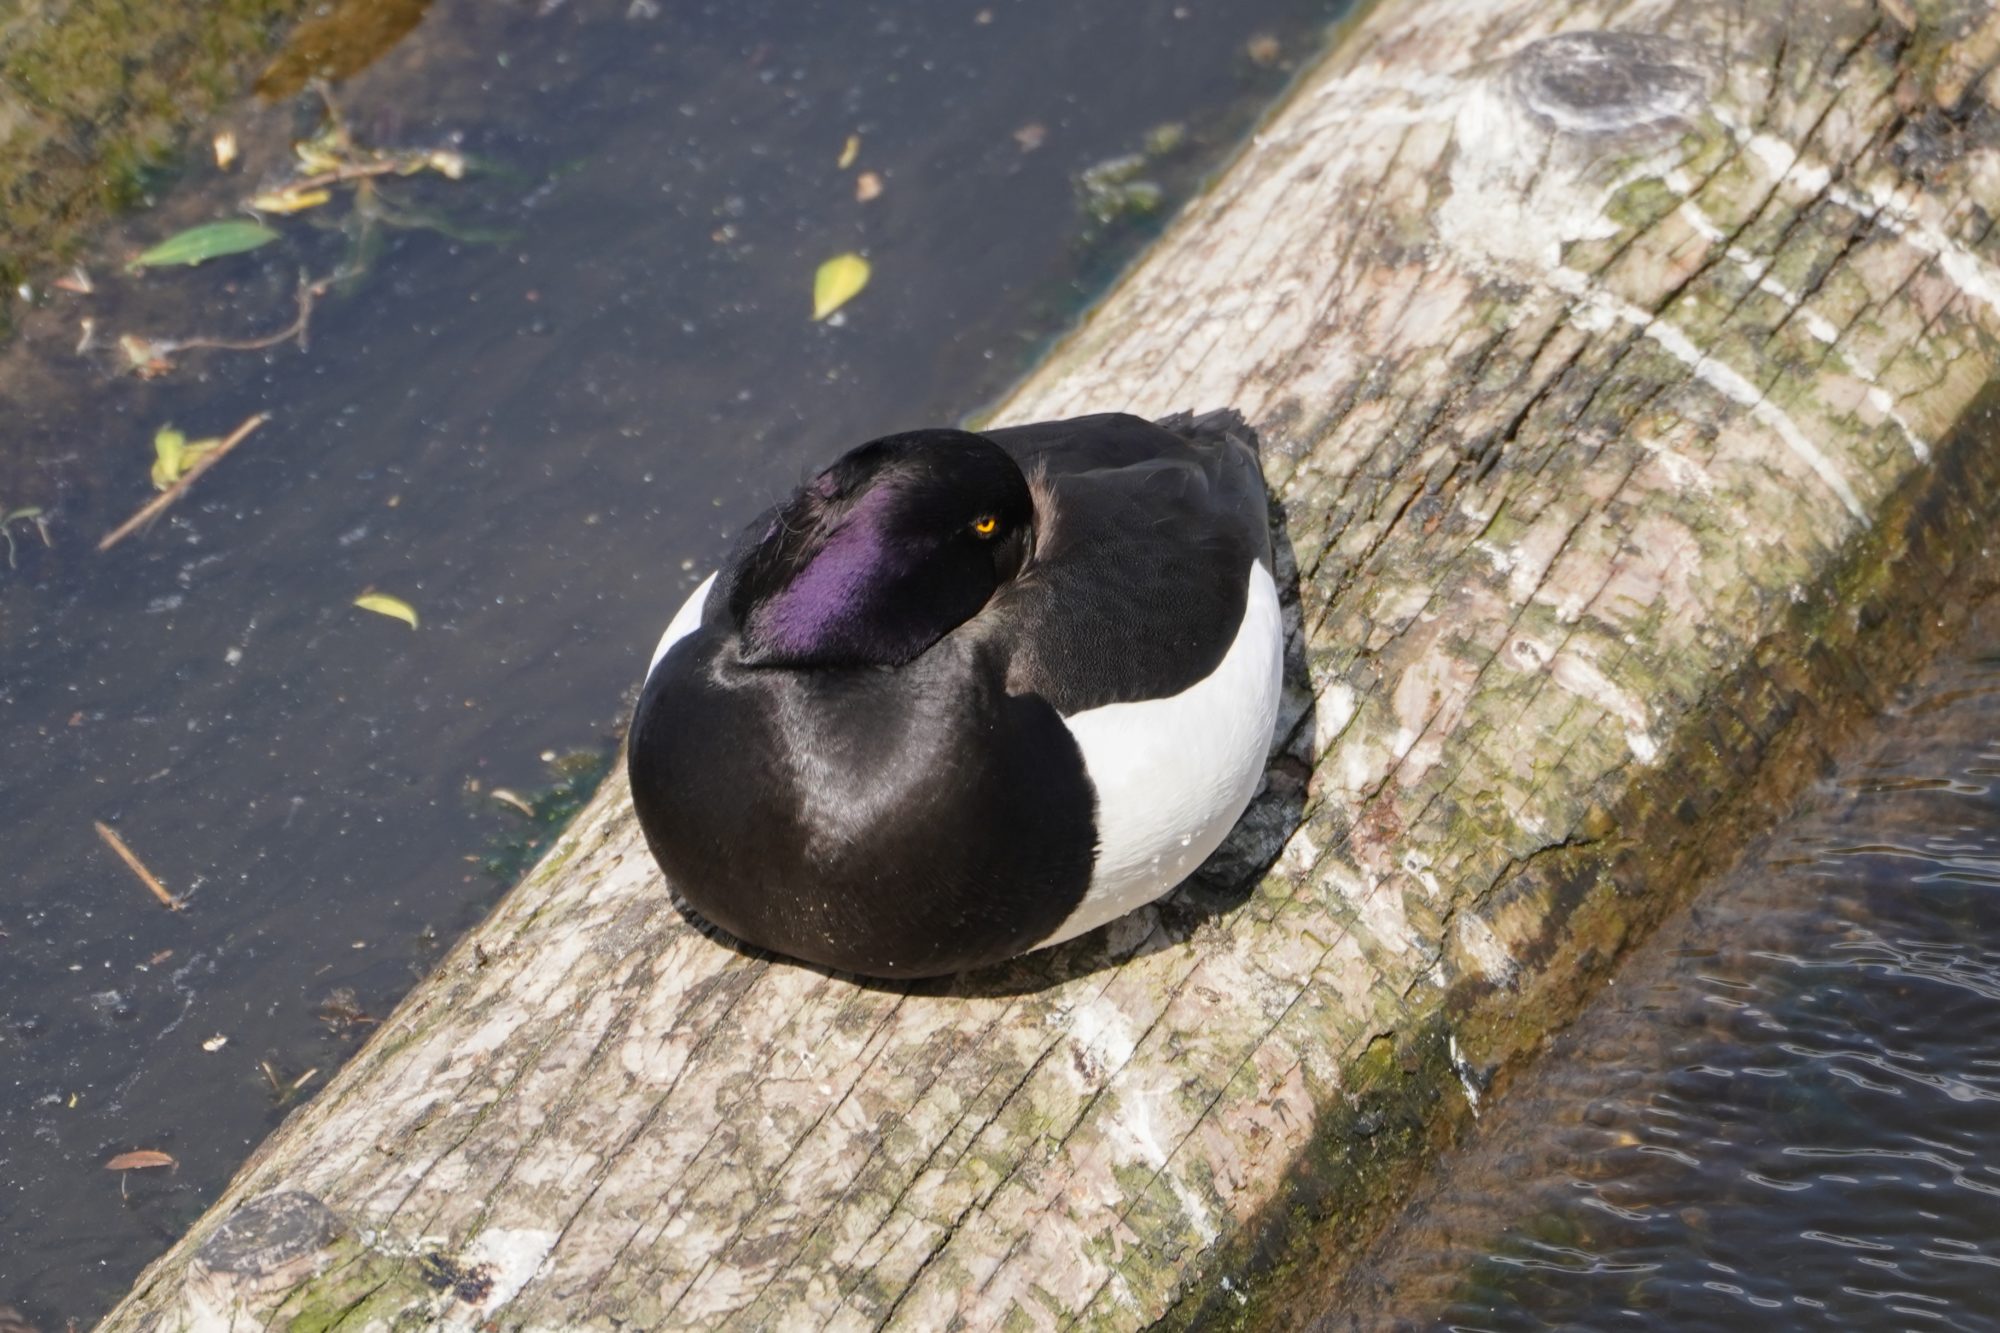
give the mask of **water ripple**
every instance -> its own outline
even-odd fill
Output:
[[[2000,1296],[2000,952],[2000,850],[2000,656],[1944,665],[1866,755],[1820,786],[1799,813],[1636,954],[1607,994],[1485,1118],[1478,1145],[1444,1164],[1421,1215],[1379,1259],[1374,1283],[1394,1312],[1380,1321],[1346,1306],[1344,1327],[1406,1326],[1410,1309],[1437,1309],[1435,1326],[1471,1329],[1732,1328],[1811,1320],[1810,1326],[1995,1329]],[[1993,611],[1985,641],[2000,644],[2000,610]]]

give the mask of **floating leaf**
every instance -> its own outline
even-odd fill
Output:
[[[337,127],[329,127],[314,138],[294,143],[294,152],[303,170],[316,175],[339,170],[344,164],[347,146],[346,135]]]
[[[118,1154],[104,1164],[104,1170],[126,1170],[171,1167],[176,1164],[175,1158],[165,1153],[153,1150],[139,1150]]]
[[[173,365],[169,359],[176,345],[162,341],[147,339],[127,334],[120,336],[119,346],[131,369],[143,378],[154,378],[171,370]]]
[[[260,212],[278,214],[290,214],[303,211],[329,202],[332,196],[327,189],[301,189],[290,187],[285,189],[258,194],[247,201],[247,207]]]
[[[164,427],[156,432],[154,441],[156,456],[151,472],[151,479],[156,489],[164,490],[183,473],[186,441],[184,434],[170,427]]]
[[[492,799],[508,805],[526,816],[533,818],[535,813],[533,806],[511,790],[503,788],[495,788],[489,794]]]
[[[813,291],[813,320],[826,319],[864,289],[869,281],[872,272],[868,261],[859,255],[849,252],[823,262],[816,272]]]
[[[386,594],[370,592],[361,595],[354,599],[353,606],[388,617],[404,621],[414,630],[418,625],[418,615],[410,604],[398,598]]]
[[[151,471],[151,479],[156,489],[164,491],[182,478],[201,458],[214,450],[220,443],[219,439],[211,438],[189,443],[183,434],[170,426],[157,431],[154,441],[156,455]]]
[[[238,219],[206,224],[184,231],[134,258],[127,266],[129,270],[151,267],[177,265],[196,265],[211,259],[255,250],[277,239],[278,233],[260,223]]]
[[[861,144],[860,135],[850,134],[846,139],[837,164],[837,169],[844,170],[851,166],[857,158]]]

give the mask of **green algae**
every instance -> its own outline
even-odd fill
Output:
[[[31,17],[0,25],[0,278],[9,292],[37,266],[74,255],[85,236],[103,217],[143,203],[176,170],[185,132],[244,87],[254,70],[277,46],[290,21],[306,7],[303,0],[215,0],[211,3],[136,5],[109,0],[49,0]]]
[[[526,795],[527,824],[496,836],[480,863],[484,872],[512,886],[533,870],[536,882],[550,881],[577,851],[575,843],[563,843],[549,860],[537,866],[535,861],[558,843],[560,836],[596,792],[620,752],[616,746],[574,751],[550,760],[551,783]]]

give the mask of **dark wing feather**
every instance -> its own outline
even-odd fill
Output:
[[[1179,693],[1211,673],[1226,654],[1242,619],[1249,567],[1254,559],[1270,566],[1268,506],[1252,433],[1233,411],[1167,419],[1177,431],[1120,413],[983,432],[1019,460],[1038,492],[1036,553],[1026,574],[999,594],[980,617],[996,641],[1013,644],[1007,687],[1011,693],[1041,695],[1065,715],[1111,703],[1157,698]]]

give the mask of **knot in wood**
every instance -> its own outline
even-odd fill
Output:
[[[266,1276],[302,1258],[318,1254],[345,1231],[345,1225],[334,1212],[314,1196],[300,1191],[280,1191],[257,1197],[238,1209],[201,1243],[196,1257],[209,1271],[251,1278]]]
[[[1688,124],[1707,100],[1708,73],[1691,44],[1669,37],[1621,32],[1587,31],[1558,34],[1532,42],[1514,55],[1508,78],[1515,99],[1541,122],[1560,133],[1583,136],[1625,136],[1675,132]]]

